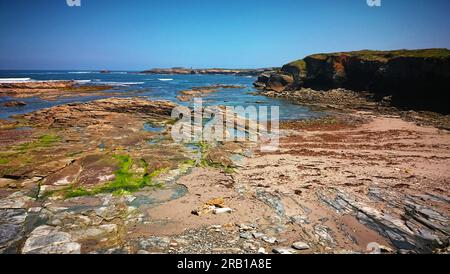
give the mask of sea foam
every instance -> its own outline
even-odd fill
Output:
[[[15,83],[28,82],[32,81],[31,78],[0,78],[0,83]]]

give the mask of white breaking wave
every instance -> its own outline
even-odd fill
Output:
[[[70,74],[92,74],[97,73],[99,72],[89,71],[76,71],[74,72],[67,72]]]
[[[94,83],[99,84],[115,86],[120,86],[137,85],[143,84],[146,82],[115,82],[99,81]]]
[[[0,78],[0,83],[17,83],[28,82],[32,81],[31,78]]]
[[[162,78],[157,80],[161,81],[173,81],[173,79],[171,78]]]
[[[80,84],[89,83],[92,81],[90,80],[76,80],[74,81]]]

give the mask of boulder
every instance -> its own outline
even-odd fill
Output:
[[[21,101],[10,101],[3,104],[5,105],[3,106],[8,107],[17,107],[26,106],[27,104],[25,102]]]

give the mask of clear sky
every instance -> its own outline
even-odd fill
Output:
[[[435,47],[450,47],[450,0],[381,0],[382,7],[369,7],[365,0],[130,0],[81,0],[82,7],[68,7],[65,0],[0,0],[0,69],[92,69],[139,70],[156,67],[182,66],[203,68],[208,67],[249,68],[278,66],[312,53],[370,49],[428,48]]]

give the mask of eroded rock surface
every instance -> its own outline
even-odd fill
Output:
[[[269,253],[292,254],[319,253],[369,253],[375,242],[380,252],[395,253],[447,253],[449,245],[449,196],[450,136],[447,131],[416,125],[397,116],[361,111],[306,121],[281,122],[282,134],[279,151],[261,152],[256,144],[243,142],[184,144],[174,143],[170,136],[172,103],[154,102],[138,98],[128,99],[111,98],[88,103],[63,105],[24,115],[14,122],[5,122],[0,129],[0,138],[9,141],[0,143],[0,253],[93,253],[98,254],[203,253],[262,254]],[[145,130],[146,123],[161,130]]]

